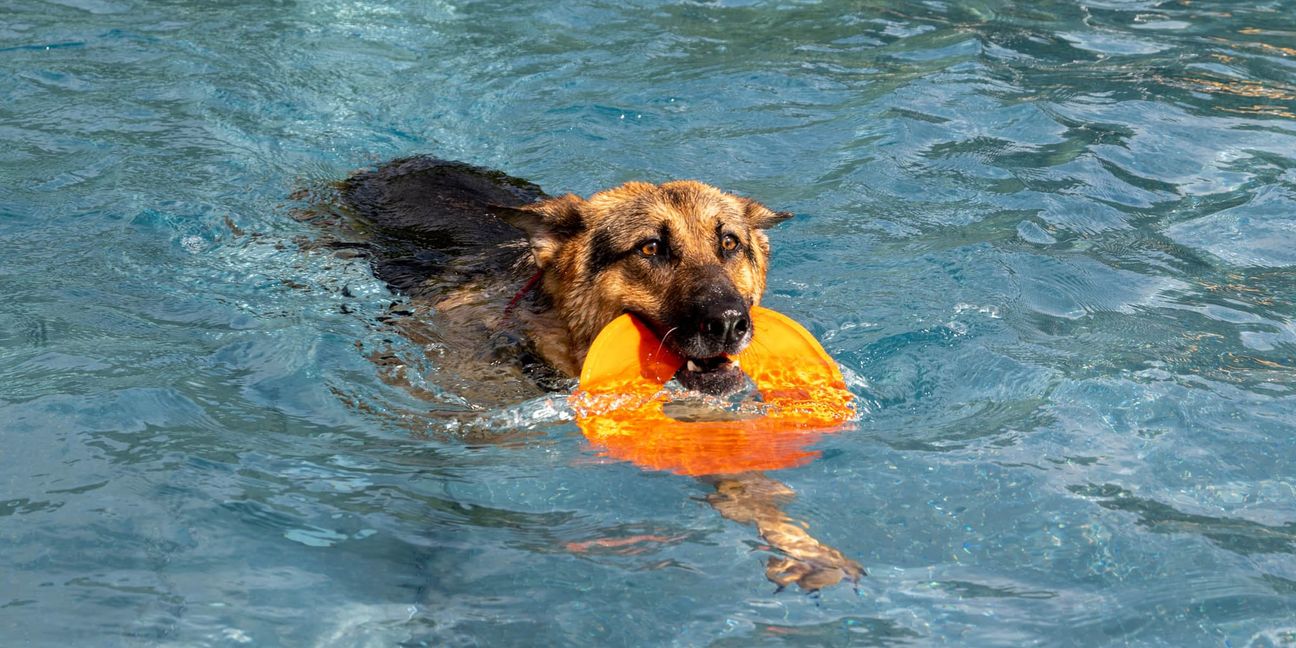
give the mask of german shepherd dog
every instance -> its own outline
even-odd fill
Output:
[[[341,205],[355,235],[349,244],[369,256],[375,274],[393,289],[411,296],[402,331],[419,341],[436,338],[443,383],[447,373],[458,375],[449,385],[472,393],[471,401],[491,406],[509,404],[546,391],[570,389],[594,338],[613,319],[630,312],[650,327],[669,349],[687,360],[675,377],[685,389],[721,397],[741,389],[747,380],[731,358],[747,346],[754,335],[749,313],[765,289],[770,246],[766,230],[792,215],[699,182],[629,183],[582,198],[571,194],[550,198],[534,184],[487,169],[423,156],[396,160],[351,176],[340,184]],[[807,591],[863,574],[862,568],[837,550],[820,543],[780,510],[792,490],[769,478],[755,474],[709,478],[717,491],[707,499],[724,517],[756,525],[762,537],[783,555],[770,559],[766,575],[781,586],[795,582]]]

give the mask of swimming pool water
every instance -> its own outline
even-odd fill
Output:
[[[0,644],[45,646],[96,645],[1296,645],[1296,3],[1199,1],[577,2],[237,2],[59,0],[0,3],[0,541]],[[561,394],[482,413],[502,436],[489,443],[426,415],[429,408],[370,359],[381,351],[410,367],[404,377],[446,402],[458,398],[419,343],[395,335],[379,321],[398,302],[360,260],[310,245],[320,232],[293,216],[329,198],[327,183],[382,160],[421,152],[500,169],[558,192],[588,193],[630,179],[697,178],[798,214],[776,229],[767,304],[809,326],[846,370],[862,414],[852,430],[823,439],[817,462],[772,474],[798,493],[786,512],[869,569],[859,586],[774,594],[755,529],[725,520],[703,502],[706,483],[607,460],[581,440]]]

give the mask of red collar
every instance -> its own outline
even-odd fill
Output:
[[[537,286],[542,276],[543,271],[538,270],[512,298],[504,310],[503,319],[507,320],[518,303],[530,292]]]

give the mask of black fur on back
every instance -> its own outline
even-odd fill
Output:
[[[343,205],[357,221],[355,225],[365,242],[375,275],[395,290],[415,297],[430,296],[439,282],[428,283],[428,279],[452,273],[467,275],[516,271],[527,258],[524,234],[491,213],[490,205],[515,207],[541,200],[547,196],[536,184],[493,170],[425,156],[395,159],[372,170],[357,172],[338,185]]]

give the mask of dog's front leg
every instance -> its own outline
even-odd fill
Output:
[[[766,567],[766,577],[782,588],[794,582],[805,591],[813,592],[846,579],[856,582],[866,573],[860,564],[846,557],[842,552],[815,539],[802,524],[786,515],[782,508],[795,494],[787,485],[758,473],[745,473],[739,475],[709,478],[717,491],[705,498],[723,517],[742,523],[755,525],[761,538],[783,555],[770,557]]]

